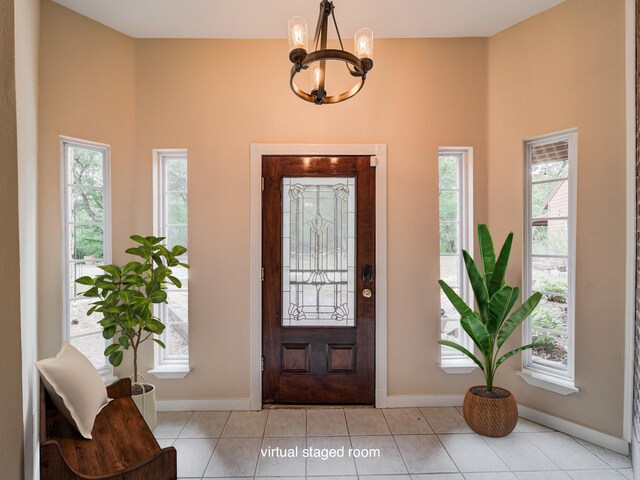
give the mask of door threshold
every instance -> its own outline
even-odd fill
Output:
[[[342,405],[338,405],[310,404],[308,405],[304,404],[263,404],[262,408],[265,409],[328,409],[339,409],[362,408],[375,408],[375,405],[358,405],[350,404]]]

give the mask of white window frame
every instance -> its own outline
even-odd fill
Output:
[[[74,261],[69,256],[70,245],[69,230],[70,221],[69,214],[69,187],[74,186],[69,181],[69,166],[67,160],[68,151],[69,147],[75,147],[102,152],[103,156],[103,247],[104,255],[102,261],[105,266],[111,263],[112,248],[111,207],[111,181],[110,166],[111,156],[110,145],[71,137],[65,136],[60,136],[61,160],[62,165],[61,172],[61,199],[63,226],[62,256],[63,260],[63,303],[63,330],[63,342],[72,340],[70,321],[70,302],[79,297],[71,298],[69,294],[71,287],[69,280],[69,265]],[[104,364],[97,367],[98,372],[103,376],[103,380],[108,383],[114,380],[113,367],[104,356]],[[110,344],[111,340],[105,340],[105,348]],[[79,338],[94,334],[88,334],[72,337]]]
[[[518,374],[529,384],[564,395],[568,395],[580,391],[575,385],[575,330],[576,230],[577,208],[577,175],[578,129],[573,129],[525,139],[523,143],[524,161],[524,204],[523,247],[523,300],[527,299],[532,293],[532,247],[531,243],[532,233],[531,194],[532,189],[531,166],[531,151],[535,146],[563,141],[568,141],[568,196],[569,200],[568,215],[568,256],[567,332],[568,336],[567,370],[564,372],[547,364],[540,360],[535,360],[530,349],[522,353],[522,369]],[[528,344],[532,342],[531,318],[527,318],[523,326],[523,344]]]
[[[474,254],[474,228],[473,205],[473,147],[440,147],[438,151],[438,164],[440,156],[459,156],[460,160],[459,176],[460,198],[459,207],[460,229],[459,236],[460,257],[459,268],[461,296],[468,305],[473,306],[474,298],[470,283],[467,276],[463,258],[461,253],[464,248],[473,258]],[[452,374],[469,373],[478,368],[476,364],[464,354],[454,350],[441,347],[440,352],[440,367],[447,373]],[[461,337],[463,346],[474,353],[474,346],[469,336],[461,329]],[[438,230],[440,230],[440,221],[438,216]],[[438,177],[438,190],[440,193],[439,181]],[[439,250],[439,264],[441,254]]]
[[[166,237],[166,174],[165,163],[167,159],[181,157],[188,158],[187,149],[154,149],[153,154],[153,203],[154,207],[153,218],[154,236]],[[191,371],[189,364],[189,355],[183,356],[167,356],[166,351],[154,342],[154,368],[148,372],[158,378],[172,379],[183,378]],[[167,304],[155,305],[155,313],[162,321],[166,316]],[[166,329],[160,337],[166,343]],[[188,292],[188,284],[186,288],[180,289]]]

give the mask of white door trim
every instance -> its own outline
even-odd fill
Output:
[[[262,246],[262,206],[261,171],[263,155],[296,155],[300,156],[317,155],[329,156],[352,155],[375,156],[377,160],[376,173],[376,342],[376,378],[375,382],[376,408],[383,408],[387,407],[387,193],[386,189],[387,171],[387,144],[250,144],[251,229],[250,294],[251,310],[251,326],[250,330],[251,344],[250,362],[251,374],[251,410],[258,410],[262,409],[262,382],[261,367],[262,345],[262,285],[261,276],[262,260],[261,256]]]

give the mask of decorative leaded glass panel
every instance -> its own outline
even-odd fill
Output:
[[[312,326],[351,327],[355,325],[355,179],[348,177],[313,178],[285,177],[283,181],[282,256],[282,326]]]

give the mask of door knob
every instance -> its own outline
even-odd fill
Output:
[[[369,289],[364,289],[362,292],[363,297],[367,298],[371,298],[372,296],[372,291]]]

